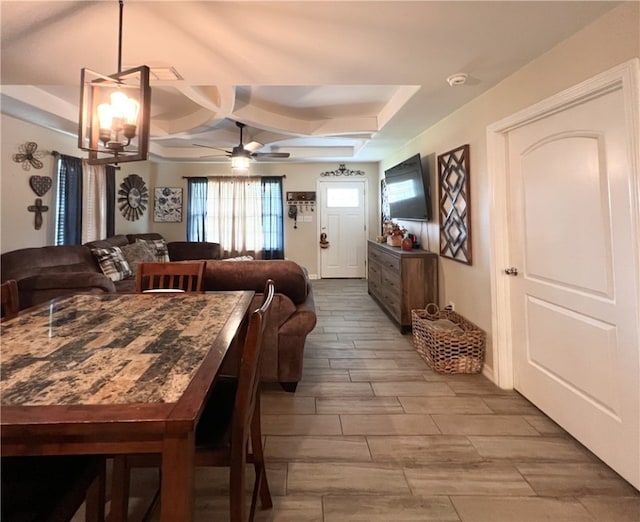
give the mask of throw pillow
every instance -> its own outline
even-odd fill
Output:
[[[132,276],[133,272],[124,257],[120,247],[112,247],[110,248],[100,248],[91,250],[98,262],[103,273],[114,282],[123,280]]]
[[[141,242],[137,242],[121,246],[120,248],[126,261],[127,261],[134,275],[137,273],[139,263],[144,262],[156,262],[156,256],[155,251],[149,246]]]
[[[160,262],[166,262],[170,261],[168,251],[167,245],[164,239],[155,240],[147,239],[136,239],[136,243],[140,243],[145,244],[149,247],[154,251],[156,257],[155,261]]]

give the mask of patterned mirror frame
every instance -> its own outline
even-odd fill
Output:
[[[440,256],[470,265],[472,264],[471,235],[471,222],[469,168],[469,145],[466,144],[438,156],[439,205],[440,225]]]

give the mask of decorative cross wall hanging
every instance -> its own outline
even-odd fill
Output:
[[[42,205],[42,199],[36,197],[35,201],[35,205],[31,205],[27,208],[29,212],[35,212],[34,229],[38,231],[41,227],[43,222],[43,218],[42,213],[48,211],[50,207]]]

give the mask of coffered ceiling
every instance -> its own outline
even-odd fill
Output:
[[[235,120],[247,124],[243,140],[259,152],[290,152],[290,161],[378,161],[457,108],[477,96],[618,4],[610,1],[493,1],[341,1],[124,1],[123,69],[144,64],[152,68],[152,159],[159,161],[227,161],[223,154],[197,145],[229,149],[240,142]],[[71,134],[77,133],[80,69],[85,67],[108,75],[117,71],[118,1],[1,1],[1,54],[2,112]],[[467,83],[452,87],[445,80],[455,73],[467,73]]]

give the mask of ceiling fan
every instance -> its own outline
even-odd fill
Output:
[[[284,159],[290,157],[290,153],[282,152],[253,152],[251,148],[259,148],[263,145],[257,142],[251,142],[246,148],[243,142],[243,129],[247,126],[243,123],[236,121],[235,124],[240,130],[240,140],[239,145],[235,146],[230,151],[216,147],[198,144],[194,144],[194,146],[215,149],[225,153],[225,156],[231,158],[232,169],[248,169],[251,159],[256,158],[269,158]]]

